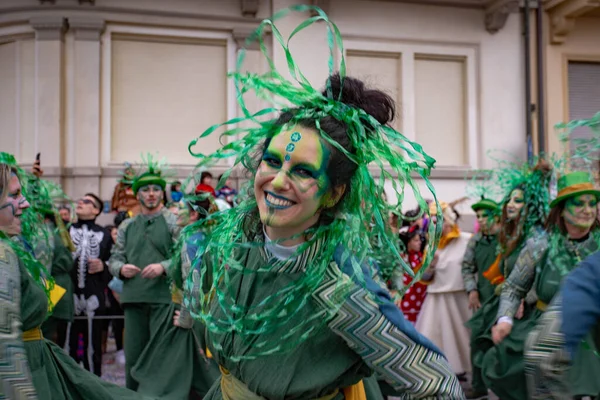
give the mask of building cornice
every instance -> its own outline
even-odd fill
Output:
[[[36,39],[40,41],[51,40],[62,40],[63,36],[67,29],[66,18],[59,16],[48,15],[46,16],[37,16],[30,19],[29,23],[34,29],[36,33]]]
[[[520,0],[497,0],[488,4],[485,9],[485,26],[487,31],[491,33],[496,33],[504,27],[510,14],[519,12]]]
[[[580,17],[594,9],[600,7],[600,0],[545,0],[543,4],[544,9],[548,14],[550,22],[550,40],[552,44],[563,44],[566,40],[569,34],[573,30],[577,18]]]

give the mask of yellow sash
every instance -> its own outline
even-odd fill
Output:
[[[183,295],[182,291],[178,289],[174,289],[172,292],[172,298],[171,298],[173,303],[181,305],[183,301]]]
[[[266,400],[261,396],[259,396],[254,393],[242,382],[236,378],[227,370],[221,366],[219,367],[222,374],[221,379],[221,388],[223,400]],[[343,390],[346,400],[366,400],[366,396],[362,380],[356,384]],[[330,400],[336,397],[340,390],[336,390],[332,393],[315,399],[313,400]]]
[[[64,295],[66,293],[66,289],[65,289],[60,286],[56,284],[55,283],[53,288],[50,292],[50,301],[53,306],[55,306],[58,302]],[[50,306],[49,304],[49,308],[50,310]],[[48,285],[47,282],[46,285]]]
[[[42,340],[43,336],[40,327],[37,327],[23,332],[23,341],[33,341]]]
[[[363,382],[362,380],[356,384],[352,386],[343,389],[343,392],[346,400],[367,400]]]
[[[538,300],[536,304],[536,309],[537,307],[540,311],[545,312],[547,310],[548,304],[543,302],[544,301]]]

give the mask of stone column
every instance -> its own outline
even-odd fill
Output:
[[[63,101],[62,84],[64,33],[66,29],[66,22],[64,18],[59,16],[42,16],[31,18],[30,23],[36,32],[35,69],[35,110],[34,114],[35,134],[35,149],[31,149],[32,159],[36,152],[42,152],[42,161],[47,177],[56,179],[60,178],[63,163],[62,144],[61,140],[63,127]]]
[[[71,91],[72,97],[70,107],[73,115],[70,115],[73,132],[70,143],[68,147],[70,152],[68,173],[71,177],[71,183],[70,194],[76,198],[88,192],[99,193],[100,189],[100,175],[101,171],[100,158],[100,87],[101,65],[101,35],[105,27],[105,21],[101,19],[92,17],[70,17],[69,26],[74,34],[72,74],[72,82],[74,86]]]

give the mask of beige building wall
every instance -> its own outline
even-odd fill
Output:
[[[553,128],[555,124],[571,120],[569,108],[568,65],[570,61],[587,61],[600,63],[600,13],[598,17],[588,16],[577,18],[572,29],[566,37],[564,43],[556,44],[551,43],[549,36],[546,36],[545,57],[547,101],[547,115],[546,122],[547,126],[548,148],[549,152],[561,152],[566,150],[558,140],[558,136]],[[549,28],[549,22],[547,18],[546,23]],[[548,35],[551,30],[547,29]]]
[[[167,2],[144,0],[96,0],[94,6],[70,0],[56,0],[57,7],[32,0],[7,0],[0,5],[0,150],[13,152],[24,165],[30,163],[39,151],[48,176],[62,182],[68,194],[75,198],[90,190],[109,200],[123,161],[136,162],[146,151],[157,151],[174,165],[182,177],[189,173],[196,160],[187,153],[187,144],[209,126],[240,115],[232,83],[225,78],[234,67],[241,43],[265,16],[297,2],[290,0],[262,0],[254,10],[251,2],[235,0],[174,0]],[[510,14],[505,25],[494,35],[485,30],[483,10],[382,1],[334,0],[326,2],[330,18],[339,25],[344,41],[348,72],[386,91],[397,100],[399,116],[394,126],[409,138],[424,144],[427,152],[439,160],[432,179],[441,199],[451,200],[463,196],[470,169],[494,166],[485,153],[494,149],[524,157],[525,146],[521,27],[519,14]],[[327,75],[327,47],[323,24],[316,24],[292,40],[290,47],[300,68],[312,84],[321,87]],[[248,50],[246,69],[256,72],[266,71],[267,64],[256,48]],[[293,15],[277,24],[285,38],[308,15]],[[280,71],[287,68],[283,50],[267,36],[268,46]],[[199,141],[194,150],[208,153],[222,144],[216,135]],[[257,109],[265,104],[250,97],[248,105]],[[229,165],[226,160],[213,169],[218,175]],[[413,207],[414,201],[408,196],[404,208]]]

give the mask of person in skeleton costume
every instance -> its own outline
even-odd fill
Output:
[[[75,268],[73,268],[75,316],[86,316],[88,319],[76,319],[70,329],[68,347],[71,355],[77,362],[83,362],[84,367],[97,375],[101,377],[102,353],[102,325],[100,320],[94,320],[94,316],[103,314],[105,310],[105,293],[110,277],[107,266],[112,245],[110,233],[95,222],[102,209],[102,202],[96,195],[89,193],[77,201],[76,212],[79,220],[71,226],[70,233],[76,249],[74,253]],[[83,353],[78,345],[83,338]]]
[[[157,334],[160,326],[169,316],[172,297],[167,276],[171,264],[172,248],[178,237],[179,229],[176,224],[177,217],[166,208],[163,203],[166,185],[165,172],[160,164],[148,157],[148,169],[133,181],[133,189],[141,206],[141,213],[132,218],[126,220],[120,225],[109,263],[111,275],[123,280],[123,291],[120,298],[125,317],[125,329],[124,346],[126,361],[126,384],[129,389],[137,390],[139,384],[146,376],[131,377],[131,369],[136,363],[153,336]]]

